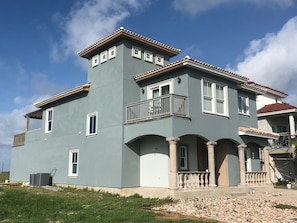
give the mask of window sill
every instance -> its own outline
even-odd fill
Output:
[[[203,114],[208,115],[220,117],[227,118],[229,119],[230,118],[229,115],[219,114],[220,113],[215,113],[204,111],[203,110]]]

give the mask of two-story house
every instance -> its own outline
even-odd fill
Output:
[[[187,191],[205,191],[210,193],[222,187],[232,187],[261,186],[270,184],[267,139],[277,139],[279,134],[257,129],[256,95],[263,93],[259,89],[248,84],[248,78],[221,68],[187,57],[171,63],[170,58],[179,54],[180,50],[122,28],[120,28],[77,54],[88,60],[88,80],[85,84],[34,104],[39,109],[27,114],[27,132],[15,136],[11,164],[11,181],[28,181],[30,173],[52,173],[54,184],[90,187],[125,195],[137,193],[147,196],[178,197]],[[30,130],[30,119],[42,119],[42,129]]]
[[[296,151],[295,151],[297,123],[297,107],[293,105],[283,102],[283,99],[289,96],[285,93],[269,87],[250,82],[249,84],[255,87],[258,87],[265,92],[257,97],[258,128],[268,131],[272,131],[277,133],[281,136],[276,140],[269,140],[269,142],[271,149],[269,153],[272,159],[271,162],[272,172],[272,181],[276,182],[279,180],[284,180],[295,181],[297,172]]]

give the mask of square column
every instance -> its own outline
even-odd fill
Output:
[[[215,182],[215,163],[214,150],[214,146],[218,143],[210,141],[206,143],[208,152],[208,168],[210,173],[209,176],[209,187],[215,187],[217,186]]]
[[[245,149],[247,146],[243,144],[241,144],[237,146],[238,150],[239,163],[240,177],[240,186],[246,186],[245,169],[245,162],[244,153]]]
[[[264,166],[266,174],[266,184],[271,184],[270,168],[269,161],[269,153],[270,147],[264,147],[263,150],[264,162]]]
[[[177,138],[171,137],[170,138],[166,138],[166,141],[168,141],[169,145],[170,164],[170,189],[175,189],[179,188],[177,186],[177,142],[181,139]]]
[[[296,131],[295,133],[296,130],[295,129],[295,122],[293,114],[290,114],[289,117],[289,125],[291,138],[295,138]]]

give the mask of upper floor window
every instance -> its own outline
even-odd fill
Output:
[[[161,65],[164,65],[164,57],[160,55],[156,55],[155,58],[155,64],[163,66]]]
[[[68,176],[77,176],[78,174],[78,168],[79,154],[79,150],[70,150],[69,153],[69,159],[68,172]]]
[[[116,46],[109,48],[108,52],[109,56],[108,54],[109,59],[112,59],[116,57]]]
[[[178,151],[179,149],[179,166],[180,170],[187,170],[188,168],[188,147],[186,146],[179,146]]]
[[[144,51],[144,60],[149,62],[153,62],[153,53],[152,53],[148,51]]]
[[[162,82],[149,86],[148,87],[148,96],[147,94],[148,99],[155,98],[165,95],[174,93],[173,92],[173,81],[171,80],[163,82]]]
[[[94,67],[98,65],[99,63],[99,55],[96,55],[92,57],[92,67]]]
[[[247,96],[239,95],[238,98],[238,112],[241,114],[249,115],[249,98]]]
[[[47,109],[46,112],[45,128],[45,132],[52,132],[53,126],[53,109],[51,108],[49,109]]]
[[[222,115],[228,115],[227,102],[227,85],[222,84],[206,80],[202,80],[203,86],[202,85],[203,104],[203,111],[206,112]]]
[[[132,56],[136,58],[141,59],[141,49],[137,47],[133,46],[132,49]]]
[[[86,135],[93,135],[97,134],[97,113],[95,112],[93,113],[91,113],[87,115],[87,124]]]
[[[107,61],[107,50],[106,50],[100,53],[100,63],[103,63]]]

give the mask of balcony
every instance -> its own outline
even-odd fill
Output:
[[[14,135],[13,146],[13,147],[22,146],[24,145],[25,141],[25,133],[19,133],[21,134]]]
[[[188,112],[188,101],[187,97],[173,94],[168,94],[170,95],[166,95],[152,99],[147,100],[129,104],[126,107],[126,112],[125,123],[132,123],[150,120],[159,118],[164,117],[172,116],[189,117]]]
[[[290,148],[296,146],[297,142],[297,135],[292,135],[288,132],[281,132],[283,133],[279,133],[279,137],[278,139],[273,141],[272,145],[271,145],[273,149],[280,148]]]

